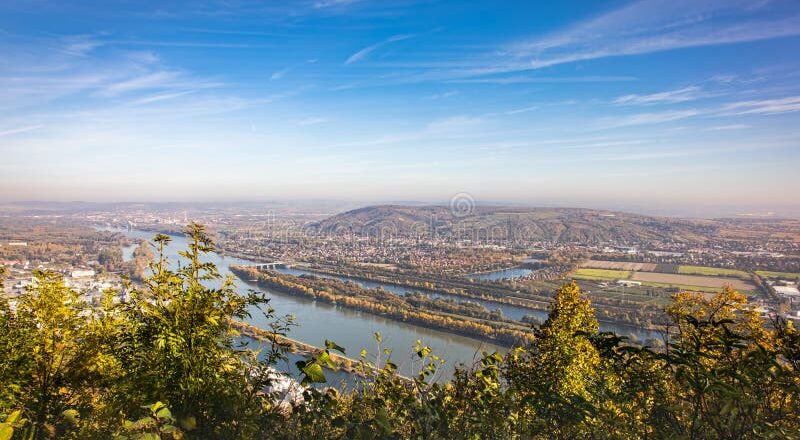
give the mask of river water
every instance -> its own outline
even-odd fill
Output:
[[[251,282],[236,277],[237,290],[244,293],[251,289],[264,292],[270,299],[270,304],[278,316],[293,315],[297,325],[290,330],[288,337],[316,346],[322,346],[325,339],[334,341],[344,348],[350,357],[357,358],[362,348],[367,349],[371,357],[385,348],[391,349],[393,361],[400,366],[401,373],[405,375],[413,374],[412,355],[416,339],[421,340],[447,361],[441,373],[442,380],[451,377],[453,366],[457,364],[472,364],[482,351],[506,353],[507,348],[466,337],[395,321],[374,315],[270,290]],[[463,297],[360,279],[325,274],[296,268],[278,268],[279,272],[294,275],[311,275],[354,282],[365,288],[380,288],[401,295],[417,292],[431,297],[467,301]],[[547,312],[486,300],[468,299],[484,306],[490,311],[499,310],[504,316],[518,321],[528,314],[542,321],[547,318]],[[600,326],[601,331],[609,331],[641,341],[651,339],[661,339],[659,332],[626,325],[602,322]],[[249,260],[211,253],[207,260],[215,263],[223,276],[230,274],[229,267],[233,265],[251,265],[256,263]],[[166,252],[172,264],[176,264],[179,259],[177,251],[186,250],[186,239],[182,236],[172,236],[172,240]],[[151,240],[155,233],[139,230],[115,230],[137,240]],[[265,328],[269,322],[255,310],[249,323]],[[131,259],[134,246],[123,249],[124,259]],[[379,349],[374,337],[374,332],[380,332],[382,339]]]
[[[338,276],[307,270],[295,268],[277,268],[278,272],[299,276],[304,275],[310,275],[353,282],[364,288],[381,288],[399,295],[405,295],[417,292],[432,298],[453,299],[460,302],[467,301],[480,304],[490,311],[499,310],[504,316],[513,320],[520,321],[527,315],[534,316],[540,323],[548,318],[548,312],[488,300],[467,298],[443,293],[384,283],[343,276]],[[619,335],[628,337],[643,343],[648,339],[661,339],[661,334],[657,331],[621,324],[605,322],[600,322],[600,331],[614,332]]]
[[[370,359],[384,349],[392,350],[392,361],[398,365],[401,374],[412,375],[418,367],[413,361],[413,348],[417,339],[432,348],[434,353],[445,359],[445,364],[440,371],[440,379],[445,380],[452,376],[453,367],[458,364],[472,365],[482,352],[507,352],[507,348],[466,337],[395,321],[378,316],[303,298],[272,291],[249,281],[236,278],[237,289],[244,294],[250,289],[262,291],[270,298],[270,305],[278,316],[293,315],[297,325],[290,330],[288,336],[296,340],[321,347],[326,339],[333,341],[345,348],[348,356],[358,358],[361,349],[367,349]],[[223,276],[230,274],[229,266],[234,265],[253,265],[253,261],[211,253],[206,260],[215,263]],[[182,236],[171,236],[172,240],[165,252],[174,268],[179,259],[178,252],[187,248],[186,239]],[[109,229],[123,234],[138,241],[152,239],[155,233],[147,231],[116,229]],[[249,323],[263,328],[267,327],[268,321],[255,310]],[[123,248],[123,254],[126,259],[131,257],[134,247]],[[382,339],[380,349],[374,338],[376,332],[380,332]]]
[[[493,281],[505,279],[512,279],[526,276],[532,273],[533,269],[519,267],[510,268],[487,272],[468,275],[467,277],[471,279],[478,280]]]

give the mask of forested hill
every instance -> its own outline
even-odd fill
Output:
[[[619,212],[572,208],[537,208],[490,206],[475,206],[460,210],[449,206],[415,206],[382,205],[360,208],[342,213],[311,225],[309,230],[319,233],[342,233],[348,231],[361,235],[429,236],[433,233],[441,237],[482,237],[505,238],[510,233],[512,239],[536,241],[596,243],[640,243],[652,241],[703,242],[716,235],[725,223],[711,220],[689,220],[661,217],[655,217]]]

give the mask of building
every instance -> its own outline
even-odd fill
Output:
[[[775,292],[781,295],[794,296],[800,296],[800,291],[797,286],[793,285],[777,286],[773,286]]]
[[[71,277],[74,278],[82,278],[93,277],[95,276],[95,272],[94,270],[84,269],[79,269],[77,270],[73,270],[71,273]]]
[[[618,285],[628,287],[633,287],[642,286],[642,282],[638,281],[626,280],[618,280],[617,283]]]

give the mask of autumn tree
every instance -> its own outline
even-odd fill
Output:
[[[531,433],[542,432],[552,437],[563,438],[573,437],[582,433],[583,425],[591,415],[594,389],[601,380],[600,372],[601,360],[597,350],[588,338],[598,331],[598,323],[589,300],[582,295],[580,287],[575,282],[562,286],[556,293],[555,300],[550,309],[548,318],[540,328],[536,329],[534,342],[525,349],[518,349],[512,352],[505,370],[511,388],[522,406],[520,415],[525,429]]]

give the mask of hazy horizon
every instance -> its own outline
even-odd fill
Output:
[[[65,210],[94,207],[102,210],[111,206],[144,205],[166,209],[190,209],[201,210],[209,208],[248,208],[267,209],[271,207],[296,208],[324,211],[330,214],[372,206],[447,206],[452,204],[454,200],[370,200],[310,199],[266,199],[217,201],[209,200],[173,200],[151,201],[143,200],[121,201],[117,200],[93,201],[67,200],[63,201],[29,200],[8,201],[0,200],[0,213],[13,211],[10,207],[24,207],[30,210],[63,208]],[[706,219],[721,218],[782,219],[800,219],[800,207],[771,210],[767,207],[739,206],[679,206],[663,207],[645,204],[629,204],[589,202],[564,203],[557,201],[524,202],[507,200],[477,200],[467,193],[461,193],[454,196],[458,201],[466,197],[472,206],[530,208],[586,209],[604,211],[612,211],[653,216]]]
[[[700,217],[745,214],[800,216],[800,181],[796,177],[800,154],[800,59],[800,4],[785,0],[749,1],[745,0],[562,2],[555,6],[512,1],[498,8],[494,2],[314,0],[276,3],[212,1],[163,3],[65,3],[45,1],[0,4],[0,173],[0,201],[156,201],[331,200],[369,204],[400,200],[443,203],[462,192],[478,201],[621,210],[632,212]]]

